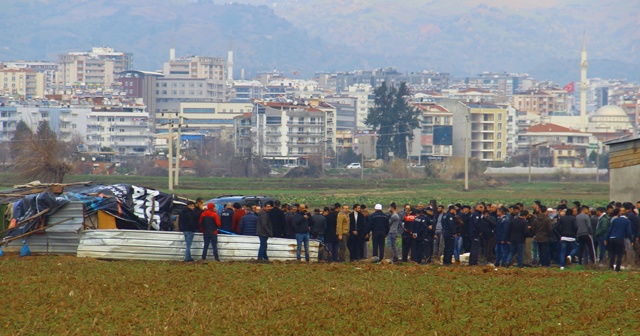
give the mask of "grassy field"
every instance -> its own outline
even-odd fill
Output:
[[[199,263],[119,261],[111,262],[71,257],[39,256],[20,258],[6,255],[0,261],[3,275],[0,279],[4,302],[0,322],[0,334],[121,335],[161,334],[172,335],[213,334],[265,334],[282,335],[322,334],[451,335],[485,334],[506,335],[533,334],[559,335],[566,334],[638,334],[638,301],[640,274],[628,271],[619,273],[597,270],[498,269],[460,266],[447,268],[436,266],[357,264],[309,264]]]
[[[259,195],[269,195],[289,203],[293,202],[306,203],[314,207],[326,206],[338,202],[347,204],[360,203],[371,205],[378,203],[387,204],[394,200],[397,204],[427,202],[431,199],[437,199],[439,203],[471,203],[479,201],[508,204],[520,201],[529,205],[535,200],[541,200],[544,204],[555,206],[562,197],[570,201],[577,200],[592,206],[607,204],[609,199],[609,183],[577,182],[536,182],[532,183],[512,182],[503,182],[496,186],[489,186],[485,181],[471,181],[469,191],[464,191],[462,181],[455,181],[431,179],[400,179],[378,180],[343,179],[337,178],[308,179],[268,178],[259,179],[241,178],[206,178],[182,177],[180,185],[173,191],[178,195],[191,198],[202,197],[206,199],[226,194]],[[127,183],[154,188],[167,191],[167,178],[154,177],[73,175],[65,178],[65,182],[91,181],[104,184]],[[0,181],[6,188],[27,182],[19,179],[14,175],[0,174]]]

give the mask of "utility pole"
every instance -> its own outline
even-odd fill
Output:
[[[528,175],[528,183],[532,183],[531,182],[532,167],[531,169],[532,162],[532,155],[533,147],[531,142],[531,138],[529,138],[529,151],[528,164],[529,168]]]
[[[465,142],[464,165],[464,190],[467,191],[469,190],[469,145],[470,141],[469,116],[469,111],[467,106],[466,126],[465,124],[466,131],[465,138]]]
[[[178,121],[178,129],[177,150],[176,156],[175,175],[175,186],[179,186],[179,175],[181,151],[181,126],[183,121],[182,118],[182,111],[180,111]],[[175,113],[178,114],[178,112]]]
[[[170,118],[168,125],[169,126],[169,130],[168,153],[168,174],[169,182],[168,180],[169,190],[172,194],[174,189],[173,180],[173,120]]]

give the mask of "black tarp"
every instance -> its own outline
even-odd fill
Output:
[[[171,215],[174,199],[173,195],[161,192],[157,190],[126,184],[75,186],[57,197],[49,191],[26,196],[22,199],[14,203],[14,212],[12,224],[19,223],[45,209],[49,209],[45,216],[51,215],[60,207],[71,201],[82,201],[88,214],[101,210],[106,212],[117,218],[121,228],[147,230],[151,221],[151,229],[158,230],[173,230]],[[38,220],[34,219],[13,228],[7,233],[7,237],[13,237],[27,232],[33,229]]]

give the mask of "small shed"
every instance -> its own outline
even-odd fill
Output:
[[[640,190],[638,186],[640,186],[640,137],[633,139],[615,140],[604,143],[609,146],[610,190],[610,199],[622,202],[630,202],[634,203],[640,200]]]

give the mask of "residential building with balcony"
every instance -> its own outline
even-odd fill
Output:
[[[530,126],[524,135],[526,141],[521,141],[519,147],[526,153],[531,153],[533,165],[544,167],[580,168],[585,166],[587,162],[592,134],[549,123],[543,122],[538,124]]]
[[[421,162],[435,159],[439,160],[453,155],[453,113],[448,110],[438,103],[432,102],[419,102],[411,104],[421,112],[419,119],[421,128],[413,129],[414,139],[410,146],[409,152],[411,159]]]
[[[27,61],[22,60],[18,61],[9,61],[0,63],[0,69],[4,68],[27,69],[34,71],[37,73],[42,73],[44,77],[44,94],[51,94],[56,93],[54,89],[57,81],[57,63],[53,62],[45,61]],[[45,97],[42,95],[37,95],[41,98]]]
[[[35,132],[38,126],[41,121],[47,121],[51,129],[56,135],[59,140],[65,141],[69,141],[76,137],[83,139],[85,138],[87,129],[87,117],[91,111],[90,108],[85,108],[69,107],[57,105],[50,105],[47,100],[47,106],[36,105],[43,103],[36,101],[22,101],[20,105],[8,106],[0,107],[0,141],[8,141],[12,139],[16,130],[17,123],[22,120]]]
[[[72,90],[78,88],[92,90],[103,89],[110,89],[113,84],[117,84],[116,80],[121,72],[131,70],[133,58],[132,53],[116,52],[113,48],[95,47],[89,52],[69,52],[58,57],[58,73],[57,77],[56,90]]]
[[[479,103],[475,102],[469,103],[458,100],[447,99],[443,99],[440,104],[453,114],[453,151],[455,157],[464,157],[465,153],[465,143],[469,140],[469,157],[475,159],[482,161],[491,162],[504,161],[507,153],[507,110],[497,105],[489,103]]]
[[[518,93],[513,95],[513,106],[519,110],[540,115],[542,117],[548,117],[554,114],[554,112],[565,112],[569,110],[567,103],[567,92],[563,90],[555,90],[551,89],[547,90],[537,90],[534,89]]]
[[[86,144],[88,151],[95,152],[101,152],[105,148],[110,148],[112,152],[116,152],[122,155],[148,155],[152,153],[153,139],[153,133],[150,132],[150,125],[149,114],[144,106],[121,107],[115,106],[99,106],[93,108],[87,118]]]
[[[243,141],[251,143],[253,153],[273,163],[279,163],[298,162],[305,165],[309,156],[318,155],[326,157],[332,147],[335,151],[335,127],[327,120],[335,118],[335,110],[328,106],[298,105],[286,102],[255,102],[253,111],[248,122],[249,116],[245,114],[236,117],[235,122],[236,145]],[[249,128],[251,133],[251,139],[246,137]],[[239,144],[243,148],[247,145]]]
[[[33,70],[26,68],[0,68],[0,95],[6,95],[26,99],[43,98],[45,93],[45,78],[44,73],[39,73]]]

